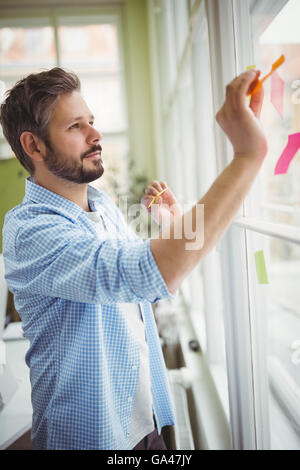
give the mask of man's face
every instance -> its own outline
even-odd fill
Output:
[[[102,164],[101,153],[102,149],[100,145],[101,135],[94,127],[94,118],[82,97],[78,92],[74,91],[60,96],[55,108],[48,128],[49,132],[49,140],[45,143],[46,149],[44,159],[44,163],[48,171],[60,178],[79,184],[91,182],[101,177],[104,171]]]

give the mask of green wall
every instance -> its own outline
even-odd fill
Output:
[[[128,105],[130,142],[131,152],[130,158],[134,161],[136,170],[150,179],[156,178],[157,170],[156,166],[152,102],[151,87],[150,51],[149,46],[148,23],[147,0],[127,0],[124,5],[123,18],[124,40],[125,69]]]
[[[0,227],[1,231],[0,236],[0,254],[2,251],[2,231],[5,213],[21,202],[25,193],[25,179],[29,175],[16,158],[12,158],[5,160],[0,160]]]

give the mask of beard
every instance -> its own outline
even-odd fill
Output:
[[[55,151],[51,143],[48,141],[45,142],[46,148],[46,153],[44,159],[44,163],[49,171],[56,176],[62,179],[78,184],[89,183],[98,179],[103,175],[104,171],[102,164],[101,155],[102,148],[99,144],[94,146],[86,152],[80,155],[79,161],[73,161],[64,153]],[[97,160],[91,160],[93,168],[84,168],[83,160],[87,155],[100,150],[100,158]]]

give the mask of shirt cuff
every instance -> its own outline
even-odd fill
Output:
[[[148,286],[152,293],[155,292],[157,293],[157,296],[150,302],[155,303],[159,300],[164,299],[175,299],[179,293],[177,289],[174,295],[169,291],[167,286],[163,278],[155,260],[152,253],[150,243],[152,239],[148,239],[144,242],[146,245],[147,253],[147,257],[150,264],[152,274],[149,282]]]

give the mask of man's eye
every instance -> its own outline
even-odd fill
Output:
[[[77,128],[80,126],[78,125],[80,124],[77,123],[73,124],[71,127],[70,125],[70,129]]]

